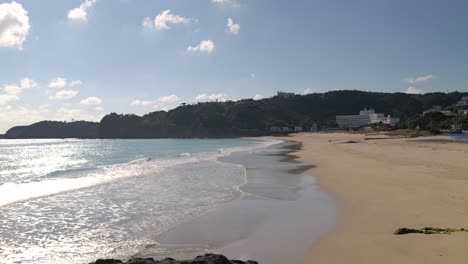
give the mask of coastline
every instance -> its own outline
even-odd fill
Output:
[[[433,227],[446,228],[468,228],[468,148],[468,144],[445,137],[393,138],[373,135],[368,141],[364,134],[314,133],[301,133],[288,138],[303,144],[303,148],[294,153],[301,161],[318,166],[309,172],[317,178],[319,185],[336,199],[341,209],[337,227],[312,245],[305,263],[422,263],[465,263],[468,258],[468,233],[438,234],[429,235],[421,234],[393,235],[394,230],[402,227],[415,228]]]
[[[252,259],[262,263],[276,264],[289,263],[300,263],[309,250],[309,245],[317,241],[326,232],[332,229],[336,223],[336,207],[332,198],[317,185],[315,178],[309,176],[308,171],[312,166],[300,162],[292,153],[300,149],[300,143],[289,141],[263,149],[252,152],[234,152],[218,161],[223,162],[242,165],[246,170],[247,182],[239,188],[245,194],[240,198],[172,228],[154,238],[157,243],[150,245],[132,257],[150,257],[159,258],[170,257],[187,259],[210,252],[227,256],[228,258],[245,260]]]

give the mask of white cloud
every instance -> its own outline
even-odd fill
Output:
[[[237,7],[239,6],[239,2],[238,4],[237,0],[211,0],[212,3],[224,6],[228,6]]]
[[[133,106],[138,106],[149,107],[153,106],[154,102],[152,101],[146,100],[142,100],[136,99],[131,102],[132,107]]]
[[[142,22],[142,24],[143,28],[152,29],[154,28],[154,24],[153,20],[149,17],[145,17]]]
[[[30,25],[29,21],[28,12],[19,4],[14,1],[10,3],[6,3],[0,4],[0,47],[15,48],[21,50],[23,44],[27,37],[29,33]]]
[[[172,95],[160,97],[158,100],[161,102],[166,103],[173,103],[181,101],[181,98],[176,95],[172,94]]]
[[[54,99],[61,100],[68,100],[76,96],[79,92],[76,90],[61,90],[55,93]]]
[[[24,79],[20,80],[20,87],[25,90],[28,89],[32,89],[37,87],[39,85],[34,80],[27,78],[22,78]]]
[[[157,104],[153,105],[153,108],[157,110],[158,111],[166,111],[166,112],[170,110],[176,108],[173,106],[165,106]]]
[[[0,106],[3,106],[9,104],[11,102],[19,100],[19,97],[15,96],[17,95],[5,94],[0,94]]]
[[[95,107],[95,111],[101,112],[104,111],[104,108],[99,106],[97,107]]]
[[[50,88],[61,89],[67,87],[68,87],[72,88],[78,86],[80,86],[84,83],[80,80],[74,80],[70,81],[65,78],[61,77],[58,77],[53,79],[48,83],[48,87]]]
[[[55,120],[65,121],[78,120],[97,121],[101,118],[97,116],[96,116],[81,109],[77,109],[71,108],[62,107],[55,112]]]
[[[196,101],[202,102],[211,101],[226,101],[227,99],[227,95],[223,93],[211,94],[204,93],[202,94],[201,94],[196,97]]]
[[[419,83],[431,80],[436,78],[436,76],[432,75],[427,75],[425,76],[420,76],[412,78],[407,78],[405,81],[411,84]]]
[[[257,94],[252,98],[255,100],[260,100],[264,98],[263,95],[259,94]]]
[[[70,82],[69,85],[71,87],[79,86],[82,85],[82,81],[80,80],[74,80]]]
[[[51,111],[48,105],[41,105],[33,108],[29,106],[15,107],[8,106],[2,107],[0,104],[0,134],[12,127],[20,125],[28,125],[43,120],[54,120],[65,121],[78,120],[99,121],[102,117],[104,113],[100,113],[99,109],[91,109],[96,111],[88,111],[76,108],[72,108],[69,106],[64,106],[55,111]],[[3,95],[0,95],[0,103],[2,100]]]
[[[87,98],[80,101],[80,104],[85,105],[98,105],[102,103],[102,100],[100,98],[92,96],[93,97],[87,97]]]
[[[0,134],[5,132],[12,127],[20,125],[27,125],[46,119],[43,115],[41,110],[39,109],[32,110],[25,107],[14,108],[10,107],[6,107],[5,109],[0,109]]]
[[[303,95],[311,94],[313,92],[311,88],[307,88],[303,91]]]
[[[190,46],[187,49],[188,52],[194,52],[192,53],[199,52],[204,52],[209,54],[214,51],[215,47],[215,44],[210,40],[204,40],[194,47]]]
[[[3,90],[4,90],[5,93],[9,95],[16,95],[21,93],[22,91],[21,87],[20,87],[15,84],[7,84],[9,85],[5,85]]]
[[[410,94],[423,94],[424,92],[423,90],[415,88],[416,87],[411,86],[409,87],[405,90],[405,93]]]
[[[145,17],[142,24],[144,28],[154,28],[158,30],[165,30],[170,29],[169,25],[167,24],[185,24],[187,23],[191,20],[182,16],[172,14],[170,9],[168,9],[157,15],[153,20],[149,17]]]
[[[61,77],[57,77],[49,82],[48,87],[51,88],[65,88],[63,87],[67,86],[67,79]]]
[[[19,85],[15,84],[9,84],[4,86],[4,92],[10,95],[16,95],[20,94],[26,90],[35,88],[39,85],[33,80],[28,78],[24,78],[21,80]]]
[[[240,29],[240,24],[235,24],[231,18],[228,18],[227,21],[227,27],[226,31],[232,34],[238,35],[237,34],[239,33]]]
[[[86,21],[89,9],[90,8],[96,3],[96,0],[85,0],[85,2],[80,5],[80,7],[69,10],[67,14],[68,19],[71,20]]]

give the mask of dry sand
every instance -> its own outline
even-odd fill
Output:
[[[337,228],[314,245],[305,263],[321,264],[356,263],[362,264],[371,263],[425,263],[468,263],[468,233],[462,233],[426,235],[422,234],[394,235],[395,230],[402,227],[421,228],[428,226],[437,227],[468,228],[468,144],[451,140],[446,137],[432,137],[401,139],[381,139],[365,140],[366,136],[357,134],[336,134],[304,133],[291,138],[304,144],[304,148],[297,153],[303,161],[319,166],[310,172],[318,178],[320,184],[336,198],[342,212]],[[358,143],[343,143],[348,141],[355,141]]]

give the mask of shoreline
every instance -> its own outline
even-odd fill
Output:
[[[187,259],[209,252],[225,255],[229,258],[245,260],[252,259],[256,260],[260,263],[278,264],[283,263],[300,263],[309,250],[309,245],[320,238],[326,230],[331,230],[335,224],[336,218],[336,208],[331,198],[318,187],[314,178],[309,176],[308,171],[312,166],[300,162],[292,153],[300,149],[300,143],[287,141],[277,145],[251,153],[237,152],[223,158],[219,161],[245,166],[247,173],[247,183],[241,187],[245,196],[195,218],[188,222],[178,225],[154,238],[159,243],[146,248],[132,257],[171,257]],[[314,218],[314,222],[310,223],[310,218]]]
[[[393,235],[396,229],[405,227],[418,229],[426,227],[447,228],[468,228],[468,163],[468,144],[445,137],[438,136],[419,138],[397,138],[385,137],[368,139],[362,134],[326,133],[303,133],[287,138],[302,143],[304,148],[294,153],[305,163],[317,165],[309,173],[317,178],[319,186],[338,200],[340,215],[336,228],[324,236],[316,243],[312,245],[304,263],[391,263],[465,263],[468,258],[468,233],[438,234],[429,235],[421,234]]]

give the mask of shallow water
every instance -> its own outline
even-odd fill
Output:
[[[455,139],[462,140],[468,140],[468,134],[446,134],[446,135]]]
[[[158,243],[155,239],[159,234],[168,229],[243,196],[244,192],[238,188],[246,182],[244,166],[217,161],[221,157],[236,151],[249,150],[275,143],[275,142],[230,139],[223,140],[0,140],[0,263],[87,263],[97,258],[106,257],[124,258],[140,251],[148,245]]]
[[[235,153],[219,160],[225,162],[239,164],[246,168],[247,182],[239,188],[245,193],[243,197],[223,206],[210,211],[186,223],[178,225],[155,238],[156,244],[148,246],[135,256],[140,257],[152,257],[161,258],[170,256],[186,259],[208,252],[216,252],[224,254],[232,259],[253,259],[263,263],[273,264],[292,263],[301,263],[313,244],[335,226],[338,213],[334,200],[317,185],[315,178],[310,176],[308,172],[302,170],[306,165],[278,154],[284,152],[284,147],[291,147],[291,143],[284,143],[255,151]]]

